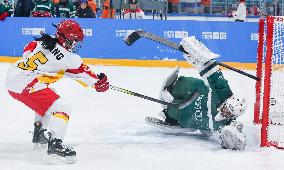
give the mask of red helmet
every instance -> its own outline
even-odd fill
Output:
[[[83,40],[84,38],[84,36],[83,31],[78,23],[72,20],[64,20],[58,24],[56,33],[55,35],[58,40],[58,43],[68,49],[72,49],[76,43]]]

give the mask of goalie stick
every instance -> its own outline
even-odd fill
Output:
[[[146,38],[164,45],[170,47],[174,49],[182,52],[188,54],[181,45],[178,44],[174,42],[168,40],[152,33],[141,30],[139,30],[132,32],[132,33],[124,38],[124,42],[129,46],[130,46],[135,42],[142,37]],[[224,67],[229,69],[246,76],[255,80],[259,82],[260,78],[250,74],[243,71],[230,66],[223,63],[217,62],[217,64]]]
[[[185,101],[180,103],[170,103],[157,99],[144,95],[138,93],[122,88],[116,86],[110,85],[110,88],[116,91],[118,91],[126,94],[131,95],[142,98],[148,100],[165,105],[169,106],[173,106],[179,109],[182,109],[193,102],[193,101],[197,99],[199,95],[199,93],[200,92],[196,91]]]
[[[166,130],[167,132],[174,133],[187,133],[189,132],[193,134],[199,131],[197,129],[187,128],[183,128],[180,126],[176,125],[172,125],[164,121],[154,117],[150,117],[148,116],[146,117],[145,118],[145,123],[151,126],[158,128],[162,130]]]

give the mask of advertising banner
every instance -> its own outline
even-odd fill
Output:
[[[184,60],[181,52],[174,50],[170,48],[144,38],[140,39],[131,46],[127,46],[123,41],[123,38],[135,30],[140,29],[153,33],[168,39],[174,42],[179,43],[184,36],[195,36],[207,46],[212,51],[220,55],[219,61],[224,62],[237,62],[256,63],[256,57],[258,34],[258,23],[223,22],[217,21],[162,20],[121,20],[99,19],[80,19],[74,19],[80,24],[84,31],[85,37],[82,47],[78,53],[84,58],[119,59],[142,60]],[[21,56],[25,45],[35,37],[39,37],[41,31],[54,35],[56,28],[52,26],[52,23],[57,24],[64,19],[60,18],[18,18],[9,18],[4,21],[0,22],[0,28],[1,32],[0,37],[1,41],[0,52],[0,56]]]

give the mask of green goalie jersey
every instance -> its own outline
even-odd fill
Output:
[[[198,91],[199,97],[193,102],[184,108],[180,110],[172,106],[168,106],[167,111],[168,116],[178,121],[182,127],[202,130],[209,131],[213,131],[218,130],[224,126],[230,124],[232,120],[215,121],[214,118],[217,115],[219,106],[227,99],[233,95],[233,94],[228,84],[227,80],[225,80],[222,73],[217,65],[216,61],[211,60],[207,65],[200,73],[203,80],[195,78],[190,77],[186,77],[180,76],[175,84],[169,87],[168,90],[174,98],[174,103],[179,103],[187,100],[194,92]]]

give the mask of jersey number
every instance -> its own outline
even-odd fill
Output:
[[[28,61],[26,62],[22,62],[18,64],[18,67],[24,70],[27,70],[32,71],[36,70],[38,66],[35,62],[37,61],[42,64],[45,64],[48,60],[45,56],[40,50],[39,52],[38,52],[34,55],[32,57],[28,58]]]

